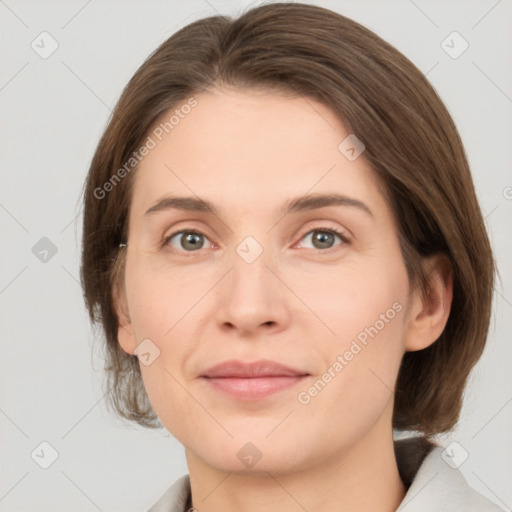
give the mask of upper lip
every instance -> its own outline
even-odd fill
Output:
[[[218,378],[222,377],[241,378],[251,378],[269,376],[273,377],[280,376],[295,376],[308,375],[308,373],[300,370],[289,367],[272,360],[264,359],[253,362],[245,362],[237,360],[231,360],[225,361],[210,368],[203,373],[200,377]]]

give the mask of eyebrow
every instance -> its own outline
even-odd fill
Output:
[[[347,206],[356,208],[373,217],[373,213],[367,205],[360,200],[343,195],[337,194],[311,194],[291,199],[286,201],[279,212],[284,216],[297,212],[312,210],[324,207],[333,206]],[[211,202],[192,197],[167,196],[159,200],[145,212],[145,215],[150,215],[158,212],[175,209],[183,211],[209,213],[218,216],[219,214],[217,209]]]

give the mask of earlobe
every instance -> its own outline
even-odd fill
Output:
[[[135,339],[133,332],[130,318],[128,314],[127,309],[125,294],[117,289],[117,287],[115,288],[113,296],[118,324],[118,341],[123,350],[130,355],[134,355],[134,351],[136,347]]]
[[[447,256],[443,254],[437,254],[424,260],[425,269],[428,283],[428,292],[425,297],[418,288],[412,292],[409,324],[405,342],[405,351],[415,351],[424,349],[433,344],[442,333],[447,323],[450,313],[453,295],[453,274],[451,265]]]
[[[123,324],[119,323],[118,328],[118,341],[124,351],[130,355],[134,355],[134,351],[136,346],[133,334],[131,327],[131,324]]]

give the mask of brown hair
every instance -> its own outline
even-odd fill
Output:
[[[114,303],[114,288],[123,282],[125,251],[118,245],[126,240],[134,169],[122,179],[113,180],[115,173],[130,159],[159,116],[207,87],[220,84],[241,88],[262,88],[314,98],[333,110],[351,133],[355,134],[366,146],[363,156],[383,183],[383,190],[395,217],[405,263],[412,283],[419,284],[425,294],[428,284],[421,265],[422,257],[444,252],[452,264],[454,293],[450,316],[441,337],[428,348],[404,354],[396,385],[393,426],[397,430],[417,430],[428,436],[453,429],[458,420],[467,377],[484,349],[489,325],[494,277],[494,260],[474,188],[462,141],[444,104],[422,73],[400,52],[365,27],[328,9],[301,3],[269,3],[249,10],[234,20],[222,15],[194,21],[171,36],[148,57],[125,87],[94,155],[85,185],[81,277],[85,300],[92,323],[101,323],[105,337],[108,403],[119,415],[149,427],[161,426],[145,393],[137,357],[124,353],[117,340],[118,321]]]

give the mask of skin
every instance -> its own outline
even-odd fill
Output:
[[[167,429],[184,445],[191,483],[193,504],[200,512],[265,511],[394,511],[406,494],[394,458],[392,428],[393,390],[404,351],[421,350],[437,340],[447,322],[452,296],[452,279],[441,255],[424,262],[431,268],[432,292],[422,300],[419,290],[410,286],[392,214],[363,155],[351,162],[337,148],[349,134],[331,109],[310,98],[292,98],[273,92],[221,88],[195,95],[198,105],[145,157],[135,177],[130,215],[125,279],[118,293],[119,343],[129,355],[148,337],[161,353],[149,366],[141,365],[144,384],[156,413]],[[254,402],[242,401],[219,393],[198,376],[209,367],[229,359],[253,361],[266,357],[309,373],[307,381]],[[397,302],[403,307],[308,404],[300,404],[296,396],[316,382],[365,328],[372,325]],[[365,203],[373,215],[351,206],[329,206],[282,216],[278,212],[285,201],[309,193],[331,193],[335,191]],[[196,197],[213,202],[219,215],[173,210],[144,215],[156,201],[169,194]],[[263,247],[263,253],[250,265],[234,250],[249,235]],[[184,228],[204,234],[194,252],[179,235],[165,245],[165,237]],[[236,454],[249,441],[261,452],[261,459],[249,469]],[[333,236],[323,246],[313,240],[314,231],[327,228],[339,229],[349,241]]]

